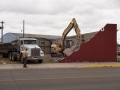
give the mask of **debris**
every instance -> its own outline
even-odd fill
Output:
[[[66,56],[68,56],[72,54],[72,53],[77,51],[78,49],[79,51],[79,45],[75,45],[70,48],[66,48],[63,52]]]
[[[64,56],[68,56],[72,54],[72,53],[77,51],[78,49],[79,51],[79,45],[75,45],[70,48],[67,48],[62,52],[66,55]],[[52,57],[50,61],[53,62],[59,62],[65,58],[66,57],[53,57],[53,59]]]

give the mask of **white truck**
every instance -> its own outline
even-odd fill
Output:
[[[44,54],[44,53],[41,49],[36,43],[36,39],[32,38],[20,38],[17,40],[15,40],[11,42],[7,43],[0,43],[0,53],[1,53],[3,57],[9,57],[9,59],[13,61],[16,60],[20,60],[23,64],[23,59],[22,54],[23,50],[27,48],[28,56],[27,60],[38,60],[39,63],[42,63],[43,62]]]

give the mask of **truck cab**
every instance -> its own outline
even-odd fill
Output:
[[[3,56],[9,56],[9,59],[13,61],[16,60],[20,60],[23,64],[23,55],[22,57],[23,49],[24,51],[27,47],[28,56],[27,60],[31,60],[35,61],[36,60],[40,63],[42,63],[44,58],[44,53],[38,45],[37,46],[36,39],[32,38],[20,38],[17,40],[15,40],[9,43],[4,43],[0,44],[1,49],[4,49],[2,50]]]
[[[27,60],[38,60],[39,63],[42,63],[43,62],[44,54],[40,47],[36,44],[36,39],[32,38],[20,38],[20,59],[22,63],[23,61],[22,53],[24,49],[25,50],[27,47],[28,56]]]

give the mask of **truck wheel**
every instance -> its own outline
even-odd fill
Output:
[[[14,55],[12,53],[11,58],[11,60],[14,61]]]
[[[40,63],[44,62],[43,61],[42,59],[37,61]]]
[[[4,53],[2,55],[3,58],[8,57],[8,54]]]
[[[9,53],[9,59],[12,60],[12,53]]]

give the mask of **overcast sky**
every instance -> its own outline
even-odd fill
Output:
[[[18,33],[22,33],[21,30],[23,29],[22,25],[24,19],[25,21],[25,33],[36,34],[55,35],[62,35],[62,33],[64,30],[68,25],[71,22],[72,18],[76,18],[76,20],[78,24],[80,29],[81,29],[81,33],[87,33],[91,32],[98,31],[103,27],[104,27],[106,23],[112,23],[117,24],[117,29],[119,30],[117,34],[117,40],[120,44],[120,0],[0,0],[0,21],[4,21],[4,34],[9,32]],[[75,33],[73,29],[69,34],[70,35],[75,35]]]

